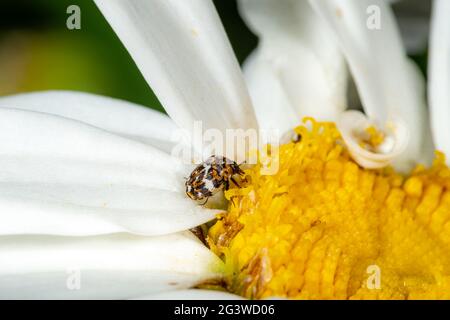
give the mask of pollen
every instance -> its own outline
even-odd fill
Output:
[[[356,134],[359,138],[360,143],[359,143],[361,147],[367,150],[372,151],[376,151],[380,148],[382,144],[386,142],[386,137],[383,131],[379,130],[374,126],[369,126],[363,131],[358,134]]]
[[[245,170],[247,185],[230,188],[224,195],[230,200],[228,209],[209,230],[207,240],[212,250],[225,261],[225,286],[228,291],[253,299],[275,297],[304,299],[450,299],[450,173],[443,154],[438,153],[431,168],[419,166],[407,176],[402,176],[391,169],[369,170],[359,167],[350,157],[334,124],[317,122],[308,118],[304,124],[295,129],[301,140],[279,146],[279,170],[271,175],[262,174],[262,163]]]

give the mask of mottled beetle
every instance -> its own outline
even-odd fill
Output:
[[[222,189],[228,190],[230,182],[231,180],[235,185],[239,186],[233,176],[238,175],[243,176],[244,172],[237,163],[225,157],[213,155],[204,162],[195,168],[190,175],[185,184],[186,188],[186,193],[192,200],[200,200],[207,199],[212,196],[218,191]]]

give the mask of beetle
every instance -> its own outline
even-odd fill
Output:
[[[201,200],[206,199],[206,201],[217,192],[222,189],[228,190],[230,182],[231,180],[235,185],[239,186],[239,185],[234,178],[235,175],[244,176],[244,172],[237,163],[225,157],[212,155],[202,163],[195,168],[187,179],[186,184],[185,182],[187,196],[193,200]]]

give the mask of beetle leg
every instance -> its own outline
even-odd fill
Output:
[[[231,178],[230,178],[233,183],[238,187],[240,188],[240,186],[237,182],[232,176]]]
[[[206,198],[206,201],[205,202],[200,205],[203,206],[208,202],[209,198],[210,197]]]

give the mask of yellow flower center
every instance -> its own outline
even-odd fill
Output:
[[[249,298],[282,297],[304,299],[387,299],[450,298],[450,171],[445,165],[443,154],[439,154],[432,168],[417,167],[406,179],[390,169],[373,171],[361,168],[351,159],[333,123],[317,123],[309,119],[311,127],[301,126],[295,129],[301,137],[300,141],[282,145],[279,149],[279,171],[273,175],[261,175],[261,164],[246,170],[248,183],[240,188],[234,187],[224,194],[230,201],[228,213],[220,217],[209,230],[208,241],[213,251],[223,258],[226,266],[226,289]]]

